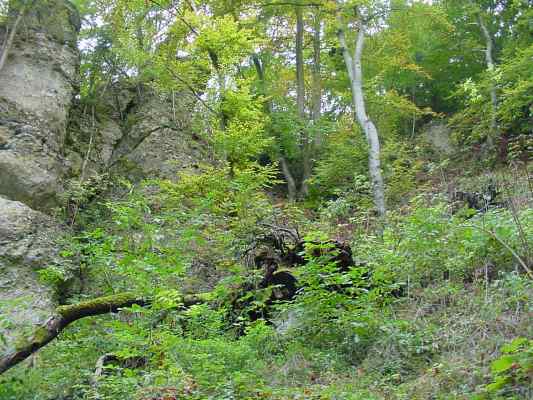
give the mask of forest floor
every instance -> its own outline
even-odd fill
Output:
[[[356,257],[366,260],[371,270],[393,272],[395,281],[406,285],[401,296],[372,299],[372,291],[353,302],[349,297],[335,296],[319,287],[312,289],[287,308],[282,305],[273,314],[273,325],[260,320],[249,324],[244,335],[236,336],[227,327],[224,310],[203,305],[193,306],[184,313],[171,311],[161,316],[161,309],[145,310],[136,307],[124,313],[80,320],[63,332],[57,340],[0,379],[0,399],[5,400],[73,400],[280,399],[382,400],[471,399],[533,399],[533,282],[526,274],[519,261],[527,263],[533,228],[527,179],[504,169],[490,175],[514,200],[485,213],[449,215],[449,206],[439,200],[450,185],[474,192],[483,186],[487,175],[477,174],[467,177],[454,171],[423,177],[426,182],[413,192],[411,201],[399,206],[391,215],[390,226],[380,238],[355,225],[353,219],[333,217],[309,225],[332,237],[349,241]],[[110,365],[95,375],[96,365],[104,353],[126,362]],[[93,252],[93,261],[105,258],[110,251],[107,243],[86,247]],[[142,358],[140,365],[125,361]],[[313,214],[303,209],[304,219]],[[516,250],[515,258],[507,246]],[[295,322],[286,317],[297,315]],[[487,235],[476,226],[492,233]]]

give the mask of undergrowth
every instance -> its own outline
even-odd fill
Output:
[[[80,298],[132,289],[154,299],[149,307],[134,306],[118,314],[77,321],[59,339],[32,357],[30,364],[23,364],[1,378],[0,398],[7,400],[24,399],[144,400],[169,399],[528,399],[532,397],[533,286],[530,274],[533,213],[529,208],[495,208],[483,213],[466,212],[452,214],[450,205],[439,196],[418,195],[400,210],[389,214],[388,224],[380,237],[353,229],[351,246],[359,266],[343,272],[338,270],[331,258],[316,255],[316,248],[329,247],[321,220],[304,222],[309,244],[304,253],[308,263],[294,271],[302,287],[294,300],[273,306],[270,321],[229,318],[228,294],[248,278],[248,270],[241,260],[247,245],[264,227],[286,218],[304,220],[294,209],[276,209],[263,192],[273,178],[271,171],[256,166],[254,172],[234,170],[232,179],[221,179],[226,172],[210,170],[177,183],[153,182],[120,201],[106,203],[99,215],[110,215],[107,225],[97,221],[93,227],[76,235],[62,253],[67,260],[81,264],[87,286]],[[213,302],[183,309],[178,302],[197,259],[206,259],[217,276],[209,290]],[[98,358],[111,353],[118,361],[95,373]],[[250,296],[256,302],[264,301],[257,293]]]

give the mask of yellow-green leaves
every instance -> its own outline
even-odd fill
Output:
[[[194,42],[195,47],[206,55],[215,54],[220,68],[225,70],[232,66],[240,64],[243,58],[252,52],[254,43],[251,32],[247,29],[241,28],[237,22],[230,16],[225,16],[218,18],[206,15],[202,16],[196,16],[195,21],[198,27],[198,34]]]
[[[262,108],[261,100],[253,97],[248,88],[246,82],[240,82],[242,85],[238,90],[225,92],[221,107],[221,111],[227,121],[226,126],[215,131],[215,144],[220,152],[231,165],[244,165],[258,156],[265,151],[271,145],[272,139],[266,136],[265,131],[265,125],[269,118],[263,113]]]

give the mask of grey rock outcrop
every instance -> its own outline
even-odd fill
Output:
[[[192,133],[190,116],[193,112],[194,102],[184,94],[176,96],[174,110],[171,99],[151,91],[147,91],[134,108],[132,108],[128,117],[131,123],[113,152],[111,162],[117,170],[133,179],[137,178],[156,177],[171,179],[176,177],[177,172],[184,169],[194,168],[200,162],[208,160],[206,145]]]
[[[64,159],[66,130],[71,103],[76,92],[79,57],[77,46],[77,33],[80,27],[79,17],[73,5],[64,0],[49,0],[41,2],[36,2],[26,13],[20,24],[4,68],[0,72],[0,194],[14,200],[20,200],[37,209],[45,210],[55,205],[57,195],[61,190],[61,180],[68,167],[68,162]]]
[[[41,212],[35,211],[20,202],[10,200],[0,197],[0,354],[16,345],[17,337],[31,333],[35,325],[41,323],[50,316],[55,304],[55,295],[51,286],[42,282],[39,278],[38,271],[58,263],[57,246],[55,239],[61,235],[62,228],[51,218]]]
[[[434,150],[441,154],[445,156],[450,154],[455,151],[452,141],[451,136],[451,131],[445,121],[437,121],[430,122],[423,130],[423,134],[425,139],[431,146]]]
[[[86,169],[96,172],[102,171],[111,172],[135,181],[146,178],[174,178],[180,170],[194,168],[203,162],[209,162],[208,147],[199,137],[194,134],[191,125],[191,116],[194,112],[195,102],[190,95],[183,93],[175,96],[163,95],[148,87],[139,87],[131,83],[121,82],[107,88],[100,101],[100,111],[93,117],[90,112],[83,112],[68,131],[76,147],[76,153],[88,160]]]
[[[69,271],[64,260],[57,256],[59,247],[57,240],[66,232],[64,227],[47,214],[60,203],[69,179],[81,180],[95,174],[112,172],[135,180],[154,177],[173,178],[180,169],[193,167],[208,160],[206,145],[192,133],[190,116],[194,108],[194,101],[185,94],[171,97],[158,94],[155,90],[127,82],[112,83],[100,91],[96,111],[78,103],[79,53],[77,46],[77,34],[80,28],[79,16],[73,5],[66,0],[35,0],[20,24],[4,68],[0,72],[0,354],[16,346],[17,337],[29,334],[35,326],[49,317],[58,300],[58,288],[43,282],[40,271],[49,272],[48,266],[69,278]],[[0,44],[6,31],[0,25]]]

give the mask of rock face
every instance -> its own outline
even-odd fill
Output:
[[[82,113],[68,132],[77,147],[76,152],[88,160],[88,169],[95,171],[110,171],[134,180],[159,177],[172,179],[179,170],[193,167],[208,159],[206,144],[192,133],[190,116],[194,110],[194,101],[186,94],[175,95],[173,100],[171,95],[163,95],[147,87],[138,87],[124,81],[107,88],[100,102],[99,112],[94,117],[88,112]],[[90,148],[86,140],[92,136]]]
[[[0,194],[14,200],[22,201],[38,209],[48,209],[56,203],[56,197],[60,190],[60,176],[63,163],[58,152],[54,148],[52,143],[46,142],[49,138],[53,140],[54,134],[41,120],[30,114],[22,112],[12,105],[0,100],[0,116],[0,133],[3,138],[3,143],[0,147]]]
[[[207,160],[207,147],[192,132],[190,118],[195,104],[186,94],[163,96],[151,89],[126,82],[116,83],[101,89],[96,112],[78,104],[79,56],[77,37],[80,26],[79,16],[73,5],[67,0],[35,0],[22,19],[4,68],[0,72],[0,354],[14,348],[18,336],[30,333],[34,325],[42,323],[55,308],[58,296],[57,289],[43,282],[40,271],[51,265],[68,272],[58,254],[57,240],[66,232],[62,225],[46,214],[59,204],[68,178],[80,180],[102,172],[120,174],[135,180],[154,177],[173,178],[180,169],[193,167]],[[3,43],[6,29],[0,25],[0,43]]]
[[[84,178],[93,173],[115,171],[133,179],[152,177],[173,177],[181,168],[193,166],[200,160],[206,159],[205,146],[191,135],[190,118],[195,103],[185,94],[164,96],[151,89],[126,82],[107,85],[99,92],[98,109],[95,113],[74,102],[78,89],[79,52],[77,48],[77,36],[80,26],[78,12],[67,0],[36,0],[33,7],[27,12],[22,20],[5,66],[0,72],[0,194],[11,200],[21,201],[33,208],[46,212],[58,205],[67,178],[80,175],[83,169]],[[3,32],[0,26],[0,41]]]
[[[185,94],[175,97],[173,110],[171,99],[148,90],[141,98],[136,100],[137,104],[131,108],[128,118],[131,128],[125,131],[123,136],[116,146],[112,154],[111,163],[117,170],[134,179],[150,177],[175,178],[178,171],[188,168],[195,167],[198,163],[207,159],[206,148],[205,144],[192,134],[190,117],[194,104]]]
[[[438,121],[434,121],[426,126],[423,132],[424,136],[428,143],[432,146],[434,150],[444,155],[448,155],[454,152],[454,149],[451,138],[451,131],[445,122]]]
[[[43,283],[39,278],[38,271],[58,263],[56,239],[61,236],[62,227],[50,217],[34,209],[48,210],[57,203],[58,194],[62,192],[62,179],[68,170],[68,162],[64,156],[66,131],[71,103],[76,92],[79,57],[77,46],[77,33],[80,27],[77,11],[69,2],[62,0],[35,1],[23,16],[4,67],[0,72],[0,352],[10,351],[16,344],[17,338],[31,333],[35,325],[44,322],[55,306],[56,296],[53,286]],[[0,27],[0,40],[3,44],[5,30]]]
[[[0,96],[11,101],[24,110],[35,114],[52,124],[56,124],[59,132],[64,132],[72,98],[75,92],[75,86],[79,61],[77,46],[77,34],[80,28],[80,22],[78,14],[73,5],[63,0],[49,0],[45,2],[37,2],[26,12],[17,32],[16,40],[9,52],[9,58],[0,75]]]
[[[61,181],[68,164],[64,157],[66,128],[72,99],[76,92],[77,73],[79,64],[79,54],[77,48],[77,33],[80,27],[79,17],[75,8],[66,0],[49,0],[35,3],[25,14],[20,24],[4,68],[0,72],[0,194],[14,200],[20,200],[38,209],[44,210],[54,206],[57,194],[61,191]]]
[[[40,281],[37,271],[58,263],[57,246],[54,241],[61,233],[61,227],[51,218],[40,212],[33,210],[21,202],[13,201],[0,197],[0,353],[11,350],[16,344],[17,336],[29,334],[36,324],[40,324],[49,317],[55,305],[55,297],[51,286]]]

